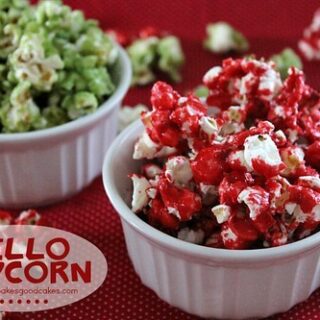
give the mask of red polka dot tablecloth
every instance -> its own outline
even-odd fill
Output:
[[[147,25],[157,26],[161,29],[168,30],[179,36],[186,54],[187,63],[183,71],[183,82],[176,86],[179,91],[185,92],[201,82],[201,78],[205,71],[214,65],[220,63],[222,59],[204,51],[201,43],[207,21],[226,20],[241,30],[250,39],[251,51],[259,57],[263,56],[267,57],[281,50],[286,46],[296,49],[297,41],[301,35],[304,27],[308,25],[311,20],[313,13],[320,4],[319,0],[271,0],[265,1],[243,0],[127,0],[64,0],[73,7],[83,9],[87,16],[99,19],[104,28],[117,28],[123,31],[135,31]],[[136,320],[185,320],[198,319],[164,303],[150,290],[143,286],[134,271],[127,254],[119,218],[107,198],[103,189],[101,178],[97,178],[94,182],[78,195],[62,203],[39,209],[55,227],[78,234],[95,244],[107,257],[109,270],[105,283],[94,293],[81,301],[65,307],[49,311],[31,313],[11,314],[5,319],[12,320]],[[307,300],[286,313],[269,318],[276,320],[313,320],[320,319],[320,289]],[[308,82],[319,89],[320,83],[320,63],[308,63],[304,62]],[[140,102],[148,103],[150,86],[145,88],[132,89],[125,100],[130,104]]]

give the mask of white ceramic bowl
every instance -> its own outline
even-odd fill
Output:
[[[95,113],[76,120],[53,128],[32,132],[8,134],[0,134],[0,207],[15,208],[20,207],[41,206],[61,200],[74,194],[94,180],[101,172],[104,154],[115,137],[117,129],[117,114],[121,103],[129,87],[131,79],[131,68],[129,59],[123,49],[119,48],[120,54],[117,62],[112,71],[112,75],[118,87],[114,93]]]
[[[133,172],[138,172],[139,162],[132,159],[133,145],[143,130],[142,124],[138,121],[125,130],[113,143],[108,152],[104,161],[103,174],[104,186],[111,202],[120,215],[128,251],[135,270],[145,285],[155,291],[159,297],[170,304],[190,313],[204,317],[230,319],[238,319],[264,317],[277,313],[286,311],[296,304],[308,298],[311,293],[320,286],[320,233],[315,234],[303,240],[280,247],[266,249],[235,251],[223,249],[217,249],[191,244],[169,236],[153,228],[138,217],[130,210],[131,182],[127,175]]]

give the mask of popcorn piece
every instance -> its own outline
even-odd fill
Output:
[[[226,53],[230,51],[238,51],[240,52],[247,51],[249,47],[249,44],[246,38],[240,32],[236,30],[230,25],[224,22],[218,22],[213,24],[208,24],[206,29],[207,33],[207,37],[204,42],[204,47],[210,51],[221,54]]]
[[[159,55],[159,59],[158,64],[159,70],[168,74],[171,79],[176,82],[182,81],[181,80],[180,70],[184,63],[185,59],[183,51],[180,42],[178,38],[174,36],[166,36],[159,40],[157,51]]]
[[[201,201],[200,196],[186,188],[181,189],[176,187],[168,182],[167,179],[161,179],[159,183],[159,190],[163,201],[169,213],[175,216],[182,221],[189,221],[192,217],[194,215],[198,214],[201,208]]]
[[[282,163],[280,155],[276,145],[272,140],[270,136],[266,134],[256,135],[248,137],[245,141],[244,146],[244,157],[245,161],[251,169],[258,173],[267,177],[275,176],[284,168],[284,164]]]
[[[150,163],[148,164],[147,164],[142,167],[142,171],[145,176],[149,179],[153,179],[160,175],[162,173],[162,169],[157,165]]]
[[[148,199],[147,190],[152,187],[151,186],[147,179],[143,177],[140,177],[136,175],[131,175],[131,179],[133,183],[132,207],[132,211],[136,213],[142,210],[148,203],[149,197]]]
[[[228,163],[232,170],[237,170],[245,172],[252,172],[252,167],[247,164],[244,157],[244,151],[242,150],[238,150],[234,151],[231,151],[227,159],[227,163]]]
[[[164,32],[160,32],[152,27],[148,27],[141,31],[138,38],[132,41],[126,48],[132,64],[133,76],[132,85],[145,85],[156,80],[156,73],[153,71],[160,71],[168,75],[170,79],[176,82],[181,80],[180,70],[185,60],[184,54],[180,42],[178,38],[172,35],[168,35]]]
[[[201,130],[209,136],[210,138],[214,136],[218,133],[218,126],[216,120],[213,118],[204,116],[200,118],[199,123]]]
[[[246,116],[269,109],[269,103],[278,93],[282,89],[282,84],[279,73],[274,70],[275,67],[273,63],[267,63],[262,60],[261,61],[250,59],[238,59],[234,60],[230,58],[223,61],[222,67],[213,68],[203,78],[204,83],[209,89],[209,95],[207,98],[207,104],[211,106],[216,106],[222,110],[229,109],[229,107],[237,105],[244,106],[246,112]],[[259,100],[259,110],[255,108]]]
[[[288,241],[288,233],[286,228],[283,223],[279,222],[279,223],[271,227],[266,234],[266,239],[263,243],[264,247],[274,247],[283,245],[287,243]]]
[[[119,132],[123,130],[132,123],[136,120],[140,118],[142,112],[146,112],[148,111],[148,107],[142,104],[136,104],[138,105],[132,107],[128,106],[125,106],[120,109],[118,117],[119,125],[118,123],[119,128]]]
[[[37,225],[39,224],[41,220],[41,216],[36,210],[30,209],[20,213],[19,217],[15,219],[15,224],[20,225]]]
[[[133,72],[132,85],[145,85],[155,80],[155,76],[152,70],[152,65],[155,61],[158,42],[158,38],[154,37],[143,39],[139,39],[132,43],[127,49],[127,51],[131,61]]]
[[[69,118],[73,120],[92,113],[96,111],[98,107],[98,101],[95,96],[95,95],[89,92],[79,92],[72,96],[67,96],[62,103],[62,107],[66,109],[68,114]]]
[[[213,81],[219,76],[223,69],[219,66],[215,66],[207,71],[203,78],[203,82],[206,84],[207,84]]]
[[[178,238],[178,239],[186,241],[191,243],[198,244],[202,244],[204,239],[205,234],[204,233],[201,229],[197,230],[195,230],[187,228],[184,228],[179,231],[177,236]]]
[[[225,247],[229,249],[247,249],[253,242],[257,240],[259,235],[257,231],[250,220],[241,218],[234,216],[227,222],[222,225],[222,229],[221,234],[223,242]]]
[[[276,65],[276,67],[280,74],[282,79],[285,79],[288,75],[288,71],[290,67],[294,67],[300,69],[302,69],[302,62],[299,56],[290,48],[285,48],[284,50],[279,53],[275,55],[271,56],[270,60],[274,61]]]
[[[29,82],[22,82],[13,89],[10,98],[10,103],[4,108],[0,111],[0,117],[2,121],[4,131],[9,133],[12,132],[23,132],[28,131],[34,129],[40,129],[46,126],[46,122],[44,118],[41,117],[40,110],[32,98],[31,93],[31,86]]]
[[[298,179],[298,184],[302,185],[302,186],[311,188],[318,192],[320,192],[320,178],[317,176],[300,176]]]
[[[16,77],[20,81],[28,81],[40,91],[49,91],[58,79],[57,70],[61,69],[65,66],[59,55],[55,54],[45,58],[45,53],[43,45],[43,39],[38,35],[33,34],[31,35],[26,35],[22,36],[19,46],[13,53],[10,62]]]
[[[150,211],[148,216],[148,220],[150,224],[166,228],[170,230],[177,230],[179,226],[179,220],[174,215],[170,214],[161,199],[157,198],[156,198],[151,201],[150,207]]]
[[[241,191],[247,187],[249,183],[252,183],[250,177],[246,177],[246,176],[237,172],[233,172],[224,177],[219,186],[219,189],[220,203],[225,204],[232,206],[238,204],[238,196],[241,192]]]
[[[212,185],[218,185],[223,178],[222,173],[223,173],[222,156],[221,150],[219,150],[214,147],[209,147],[201,150],[197,155],[195,159],[191,162],[191,166],[194,178],[197,183],[202,183]]]
[[[172,183],[179,187],[182,187],[187,185],[191,180],[193,176],[189,160],[185,157],[181,156],[177,156],[175,157],[171,157],[166,163],[165,177]]]
[[[211,209],[212,212],[216,218],[219,224],[221,224],[225,222],[230,218],[231,214],[231,207],[226,205],[217,205]]]
[[[290,185],[289,181],[285,178],[280,176],[276,176],[272,178],[267,180],[266,184],[266,188],[269,193],[270,205],[270,209],[273,209],[275,212],[282,213],[284,212],[284,205],[286,204],[290,197],[289,189]]]
[[[282,171],[282,175],[287,176],[294,175],[299,168],[304,165],[304,155],[303,149],[297,146],[293,146],[295,147],[289,147],[285,148],[280,151],[281,157],[283,162],[286,166],[286,168]]]
[[[209,91],[207,87],[203,85],[200,85],[195,88],[194,87],[193,94],[196,96],[200,98],[207,98],[209,94]]]
[[[212,205],[216,200],[218,196],[218,190],[217,186],[213,185],[209,185],[202,183],[199,184],[199,185],[202,198],[202,201],[204,205]]]
[[[9,225],[11,224],[13,219],[11,214],[9,212],[2,210],[0,210],[0,225]]]
[[[319,170],[320,170],[320,141],[316,141],[309,146],[308,147],[306,151],[306,158],[307,162],[315,168]]]
[[[151,199],[155,199],[157,195],[157,189],[152,187],[151,187],[147,189],[146,192],[147,196]]]
[[[269,199],[269,194],[263,189],[259,186],[252,186],[254,187],[249,187],[243,190],[238,196],[238,203],[244,202],[249,209],[249,216],[252,220],[257,229],[261,232],[265,232],[274,224],[274,220],[268,211],[270,206]]]
[[[300,50],[304,56],[307,60],[319,60],[320,58],[320,46],[319,41],[320,19],[320,11],[319,9],[315,12],[311,25],[304,30],[302,39],[299,41],[298,46]]]
[[[135,145],[134,150],[133,159],[141,159],[145,158],[148,159],[152,159],[156,157],[163,157],[167,156],[176,152],[176,148],[166,147],[162,147],[157,144],[151,140],[147,132],[144,132],[143,134]]]
[[[269,101],[277,95],[280,90],[282,86],[282,83],[278,73],[274,70],[272,68],[268,68],[265,73],[261,76],[259,85],[258,90],[260,91],[261,97]]]

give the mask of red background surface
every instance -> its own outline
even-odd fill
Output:
[[[252,0],[182,0],[178,1],[158,0],[126,0],[66,0],[72,7],[84,10],[87,16],[99,19],[104,28],[115,28],[125,31],[134,32],[147,25],[152,25],[172,32],[180,37],[186,54],[186,65],[183,71],[183,82],[175,87],[183,92],[199,84],[205,71],[221,61],[222,57],[218,57],[204,51],[201,43],[204,36],[206,23],[213,21],[226,20],[242,31],[249,38],[251,45],[250,52],[267,57],[287,46],[295,48],[305,26],[309,24],[313,14],[320,4],[318,0],[266,0],[262,1]],[[118,217],[105,196],[100,177],[94,183],[77,196],[65,202],[40,210],[56,227],[76,233],[97,245],[107,257],[109,266],[108,276],[103,286],[89,297],[70,306],[50,311],[34,313],[9,315],[8,319],[75,320],[89,319],[106,320],[146,319],[150,320],[171,319],[199,319],[171,307],[157,298],[155,294],[141,284],[139,279],[135,274],[127,256],[121,228]],[[320,319],[320,289],[306,301],[284,314],[275,316],[271,319],[305,320]],[[310,63],[304,63],[308,82],[319,89],[320,71],[320,62]],[[148,102],[150,86],[142,89],[132,89],[125,100],[129,103]]]

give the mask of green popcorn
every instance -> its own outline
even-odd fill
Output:
[[[94,94],[93,94],[89,92],[79,92],[72,96],[67,96],[64,100],[62,104],[63,108],[65,108],[67,111],[69,118],[73,120],[92,113],[96,110],[98,106],[98,102]]]
[[[104,96],[105,95],[110,95],[115,89],[115,87],[111,79],[109,73],[105,70],[107,69],[100,67],[102,68],[98,68],[84,69],[82,73],[85,80],[87,84],[88,89],[98,97],[100,98]]]
[[[94,55],[98,57],[98,64],[101,65],[112,64],[116,61],[118,53],[111,40],[105,33],[101,30],[97,28],[90,28],[87,33],[83,35],[77,40],[76,45],[82,55]]]
[[[2,82],[6,80],[7,74],[8,73],[7,66],[4,64],[0,64],[0,81]]]
[[[94,55],[85,56],[81,56],[79,55],[74,59],[76,62],[75,68],[80,72],[84,70],[85,69],[90,69],[94,68],[98,66],[98,57]],[[102,68],[105,70],[106,72],[106,68]]]
[[[204,47],[208,50],[215,53],[222,54],[227,53],[231,51],[243,52],[248,50],[249,44],[247,40],[244,35],[235,29],[229,24],[224,22],[216,22],[218,23],[208,24],[206,28],[207,36],[204,42]]]
[[[44,108],[43,112],[43,116],[45,119],[47,123],[47,127],[52,127],[60,125],[65,123],[68,122],[68,117],[67,112],[63,109],[55,105],[54,105]]]
[[[132,66],[133,74],[132,85],[144,85],[151,82],[155,80],[155,76],[153,72],[153,68],[157,57],[157,48],[159,39],[155,37],[151,37],[144,39],[139,39],[133,42],[127,49],[128,54],[130,58]]]
[[[0,58],[5,58],[17,48],[20,39],[21,33],[21,31],[19,27],[13,24],[8,24],[3,27],[0,38]]]
[[[16,78],[20,81],[29,81],[38,91],[50,91],[54,83],[58,80],[58,76],[56,70],[63,68],[63,63],[59,55],[53,55],[49,57],[45,57],[45,56],[42,38],[32,33],[31,35],[24,35],[21,39],[19,47],[12,54],[10,61]]]
[[[10,99],[10,103],[6,103],[5,107],[1,108],[0,116],[5,132],[23,132],[28,131],[34,129],[42,128],[46,126],[46,124],[44,120],[41,116],[39,107],[34,102],[30,91],[31,85],[29,82],[22,82],[17,86],[15,87],[11,94]]]
[[[67,122],[95,111],[100,104],[115,91],[115,86],[110,74],[111,67],[115,64],[118,57],[118,49],[110,39],[99,27],[98,23],[94,20],[86,20],[82,12],[63,5],[63,1],[57,0],[40,0],[38,4],[33,6],[26,0],[0,0],[0,79],[1,83],[0,94],[1,101],[0,110],[0,131],[5,132],[21,132],[47,128]],[[40,100],[42,104],[40,109],[37,105]]]
[[[8,9],[12,8],[23,9],[26,7],[28,7],[29,3],[27,0],[0,0],[0,10]]]
[[[48,27],[52,26],[52,22],[55,21],[61,21],[61,18],[67,17],[70,13],[71,9],[67,6],[63,6],[61,1],[57,0],[43,0],[45,1],[40,1],[39,5],[36,7],[35,14],[35,18],[38,23],[42,25],[44,24]]]
[[[290,67],[295,67],[299,69],[303,68],[302,62],[300,58],[295,52],[295,51],[290,48],[286,48],[278,54],[274,55],[269,59],[273,61],[274,61],[276,65],[276,69],[278,70],[280,74],[282,79],[285,79],[288,75],[288,71]]]
[[[175,82],[181,81],[181,76],[179,71],[185,60],[184,54],[179,40],[177,37],[172,36],[168,36],[159,40],[157,51],[159,56],[158,66],[160,70],[166,73],[170,76],[172,80],[177,81]]]
[[[209,90],[206,86],[202,85],[200,85],[196,87],[193,91],[194,95],[195,95],[200,98],[207,98],[209,95]]]

